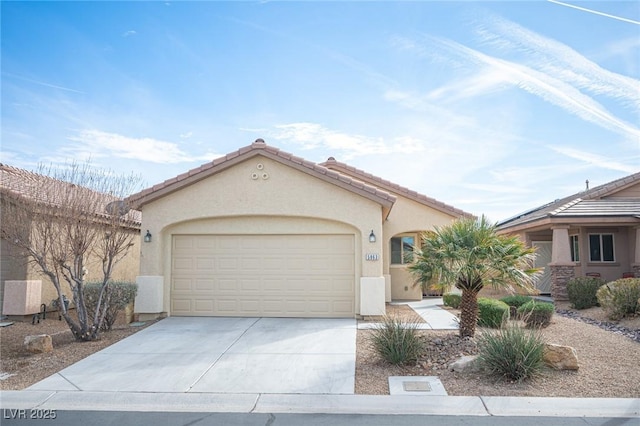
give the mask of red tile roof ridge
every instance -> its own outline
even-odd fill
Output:
[[[337,161],[333,156],[319,165],[326,167],[330,170],[339,172],[341,169],[348,173],[352,173],[357,176],[386,187],[385,189],[389,189],[420,203],[425,204],[465,217],[474,217],[474,215],[435,199],[408,188],[392,182],[342,162]],[[339,170],[331,168],[334,167]]]
[[[176,184],[180,184],[184,180],[192,179],[194,182],[198,181],[197,176],[210,169],[221,166],[232,160],[245,155],[249,155],[253,152],[257,153],[261,150],[285,161],[314,171],[322,175],[353,187],[354,188],[368,193],[380,199],[386,200],[392,204],[396,201],[396,197],[391,194],[365,182],[360,181],[337,171],[331,170],[323,166],[266,144],[263,139],[256,139],[251,145],[243,147],[237,150],[181,174],[173,178],[164,181],[130,196],[126,199],[131,203],[135,203],[143,198]],[[203,179],[209,175],[201,177]]]

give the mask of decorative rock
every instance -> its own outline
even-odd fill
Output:
[[[578,362],[577,354],[574,348],[555,344],[545,344],[543,359],[546,364],[555,369],[560,370],[578,370],[579,367]]]
[[[564,310],[556,310],[556,313],[562,316],[597,326],[605,330],[620,334],[633,340],[640,343],[640,329],[633,330],[618,324],[611,322],[594,320],[590,318],[581,316],[580,314],[574,311]]]
[[[34,353],[39,353],[52,352],[53,348],[52,339],[50,335],[42,334],[44,335],[36,335],[26,336],[24,341],[24,345],[27,351]]]
[[[476,364],[477,355],[473,355],[471,356],[463,356],[454,362],[450,364],[448,368],[451,371],[460,372],[477,371],[477,362]]]

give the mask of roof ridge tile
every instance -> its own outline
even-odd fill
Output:
[[[330,167],[335,167],[344,170],[348,173],[350,172],[364,179],[367,179],[388,187],[416,201],[428,204],[446,211],[454,213],[461,216],[473,217],[473,215],[455,207],[405,187],[369,173],[348,164],[337,161],[334,157],[331,157],[327,160],[319,165],[329,168],[329,170],[335,171]]]

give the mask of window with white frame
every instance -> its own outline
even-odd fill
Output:
[[[589,244],[590,262],[615,262],[614,251],[614,241],[613,234],[589,234]]]
[[[415,238],[412,236],[404,236],[400,237],[395,237],[391,238],[391,264],[395,265],[399,265],[408,264],[413,262],[413,250],[415,242]]]
[[[570,243],[571,257],[571,261],[575,262],[579,262],[580,261],[579,240],[579,236],[577,235],[570,235]]]

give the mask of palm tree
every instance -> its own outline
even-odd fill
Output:
[[[449,225],[422,234],[422,246],[415,249],[415,262],[408,267],[416,278],[416,282],[423,285],[435,278],[442,284],[449,287],[453,285],[462,291],[461,302],[460,337],[474,337],[478,313],[477,294],[485,285],[514,291],[514,287],[522,288],[533,291],[532,280],[539,271],[532,267],[536,249],[526,247],[524,243],[515,236],[497,235],[495,224],[490,223],[484,215],[480,219],[467,218],[458,220]]]

